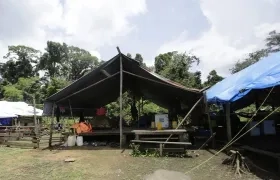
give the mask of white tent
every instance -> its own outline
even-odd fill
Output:
[[[34,114],[34,110],[33,106],[29,106],[27,103],[23,102],[16,102],[0,101],[0,118],[14,117],[21,116],[33,116]],[[38,116],[42,116],[43,111],[39,109],[36,108],[36,115]]]

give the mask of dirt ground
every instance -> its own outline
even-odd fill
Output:
[[[131,179],[136,180],[141,179],[159,169],[171,170],[185,173],[192,168],[212,156],[212,152],[210,152],[203,150],[199,152],[200,156],[191,158],[179,158],[163,157],[159,158],[149,157],[132,157],[129,155],[130,151],[126,149],[124,152],[114,149],[102,149],[95,148],[90,150],[88,149],[79,149],[47,150],[41,150],[19,149],[14,148],[0,147],[0,175],[2,180],[28,180],[49,179],[54,180],[58,179],[77,180],[91,179],[95,180],[102,179],[115,180],[122,179],[126,180]],[[212,159],[211,161],[190,173],[187,175],[193,180],[213,179],[217,180],[221,179],[225,180],[238,179],[264,179],[268,177],[259,177],[253,174],[244,175],[240,178],[236,177],[231,169],[225,165],[220,164],[225,157],[224,153]],[[75,158],[75,162],[69,163],[63,162],[67,158]]]

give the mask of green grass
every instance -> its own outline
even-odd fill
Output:
[[[36,180],[40,179],[61,180],[65,179],[69,180],[90,179],[99,180],[103,179],[107,180],[130,179],[143,179],[147,174],[151,174],[158,169],[164,169],[184,172],[204,161],[206,159],[213,155],[206,151],[199,151],[200,156],[195,158],[177,158],[163,157],[159,158],[151,157],[133,157],[129,155],[130,151],[126,150],[123,154],[120,150],[110,149],[104,149],[93,147],[89,148],[85,147],[51,151],[47,150],[26,150],[0,147],[0,171],[1,179],[10,180]],[[225,156],[221,154],[205,165],[189,174],[193,180],[200,179],[221,179],[225,180],[230,179],[234,179],[234,174],[227,166],[220,164]],[[65,163],[64,160],[69,157],[77,159],[72,163]],[[254,175],[243,176],[243,179],[256,179]]]

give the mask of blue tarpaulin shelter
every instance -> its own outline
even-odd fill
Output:
[[[220,82],[216,84],[206,91],[207,99],[208,103],[228,103],[226,102],[232,103],[239,102],[240,103],[244,98],[248,102],[243,102],[244,106],[249,104],[249,100],[247,96],[253,91],[258,90],[262,90],[276,86],[280,84],[280,53],[275,53],[267,57],[266,57],[254,64],[246,68],[239,72],[229,76]]]

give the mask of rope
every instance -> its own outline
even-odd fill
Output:
[[[278,110],[279,108],[280,110],[280,107],[278,107],[263,119],[256,124],[248,130],[235,140],[229,144],[225,146],[220,150],[212,156],[200,164],[189,170],[190,171],[185,172],[185,174],[187,174],[195,169],[196,169],[209,161],[217,155],[224,150],[229,146],[231,145],[242,137],[253,129],[261,123],[266,119],[272,114]]]
[[[255,127],[256,127],[256,125],[251,128],[250,129],[250,130],[242,134],[239,138],[235,139],[243,130],[252,120],[257,113],[268,98],[273,90],[275,86],[273,86],[268,94],[262,103],[254,114],[241,129],[225,146],[219,151],[214,155],[208,159],[197,166],[191,169],[190,171],[186,172],[187,173],[188,173],[204,164],[210,160],[221,152],[225,149],[231,145],[243,136],[248,132]],[[267,116],[258,123],[257,124],[257,125],[263,121],[269,116],[276,111],[279,107],[278,107]]]
[[[255,115],[257,115],[258,112],[263,105],[266,101],[270,95],[273,90],[275,86],[273,86],[268,94],[262,103],[259,107],[254,114],[247,122],[235,136],[226,144],[228,145],[224,145],[228,147],[229,145],[227,144],[229,144],[242,132],[245,128],[253,119]]]

